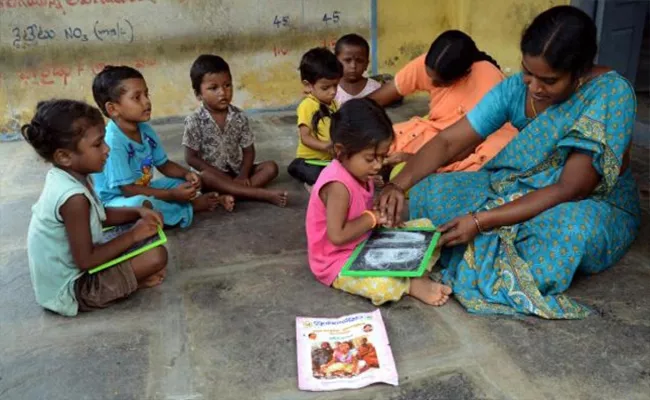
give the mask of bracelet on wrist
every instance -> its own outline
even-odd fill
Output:
[[[369,210],[365,210],[362,214],[362,215],[366,214],[370,216],[372,220],[373,223],[371,229],[374,229],[377,225],[378,222],[376,217],[373,212]]]
[[[481,224],[476,212],[471,212],[470,214],[472,217],[477,228],[479,234],[483,234],[484,232],[484,231]]]

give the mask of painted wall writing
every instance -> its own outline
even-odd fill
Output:
[[[35,11],[39,9],[50,9],[60,11],[63,15],[71,8],[87,6],[98,6],[118,5],[142,2],[148,2],[156,4],[156,0],[0,0],[0,10],[23,9],[31,9]]]
[[[54,97],[82,98],[92,103],[91,85],[93,77],[107,65],[129,65],[141,70],[147,81],[153,100],[154,118],[186,115],[198,105],[189,80],[189,68],[198,55],[206,53],[220,54],[230,63],[235,84],[234,104],[245,108],[258,108],[284,106],[298,102],[302,93],[297,67],[302,54],[310,48],[318,46],[333,47],[337,38],[346,33],[357,32],[369,39],[371,0],[334,0],[326,2],[315,0],[132,0],[0,0],[0,131],[10,129],[28,118],[38,100]]]
[[[65,65],[43,65],[37,68],[29,68],[17,71],[14,79],[17,78],[23,87],[34,86],[49,86],[53,85],[66,86],[75,84],[75,80],[81,77],[84,79],[90,78],[103,70],[106,65],[115,64],[110,60],[106,60],[102,62],[82,63],[80,62],[73,66]],[[141,70],[152,67],[156,65],[156,60],[152,59],[142,59],[119,63]],[[0,77],[1,81],[6,78]]]
[[[333,26],[338,26],[341,22],[341,18],[343,18],[343,13],[337,9],[333,11],[323,13],[321,22],[328,28],[330,24]],[[292,23],[291,16],[287,15],[276,15],[273,17],[272,24],[278,29],[289,29],[296,27]],[[318,46],[327,47],[333,50],[338,37],[331,37],[326,36],[313,45]],[[282,56],[286,56],[289,54],[290,48],[279,45],[275,43],[273,45],[273,53],[274,57]]]
[[[126,17],[116,22],[96,20],[92,25],[91,29],[79,27],[80,26],[55,27],[43,26],[39,24],[21,25],[11,27],[12,46],[17,49],[23,49],[32,46],[42,45],[50,43],[56,39],[61,39],[67,41],[77,41],[86,42],[90,40],[107,41],[120,41],[126,43],[133,43],[135,38],[133,26]]]
[[[30,117],[38,100],[59,97],[85,99],[92,103],[91,83],[94,75],[106,65],[130,65],[142,71],[147,81],[152,96],[154,118],[186,115],[198,105],[188,77],[190,66],[198,55],[206,53],[219,54],[230,64],[235,86],[234,104],[244,108],[273,108],[295,104],[303,94],[297,69],[301,55],[311,47],[322,46],[333,48],[337,39],[344,34],[355,32],[371,40],[371,6],[375,4],[377,46],[371,50],[376,56],[379,72],[394,74],[410,60],[425,52],[437,35],[448,29],[460,29],[471,35],[479,47],[497,60],[507,74],[519,70],[520,58],[518,44],[522,30],[536,14],[554,5],[568,4],[569,0],[436,0],[434,6],[431,0],[162,0],[0,0],[0,132],[13,131]]]

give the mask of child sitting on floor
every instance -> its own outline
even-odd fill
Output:
[[[379,173],[393,138],[392,123],[382,108],[372,100],[366,98],[350,100],[332,116],[331,138],[334,145],[335,160],[323,170],[310,195],[306,218],[306,227],[310,268],[320,283],[354,294],[369,298],[376,306],[388,301],[397,301],[406,293],[428,304],[439,306],[446,302],[451,292],[451,288],[433,281],[426,277],[412,279],[387,277],[357,277],[339,276],[340,271],[358,244],[368,238],[372,229],[385,222],[377,211],[372,209],[374,186],[372,177]]]
[[[335,49],[335,55],[342,64],[344,69],[342,78],[339,83],[335,99],[340,107],[349,100],[355,98],[362,98],[370,94],[381,87],[381,83],[363,76],[368,67],[370,54],[370,48],[368,43],[362,36],[355,34],[349,34],[342,37],[336,42]]]
[[[299,141],[295,158],[288,167],[288,173],[297,180],[304,182],[309,191],[324,167],[307,163],[308,160],[331,160],[330,117],[338,108],[335,98],[338,84],[343,74],[343,67],[332,52],[325,48],[313,48],[303,55],[299,66],[301,79],[304,86],[304,92],[309,95],[297,107],[299,135]]]
[[[153,128],[147,122],[151,116],[151,103],[146,83],[140,72],[127,66],[106,66],[94,79],[92,88],[95,101],[104,115],[110,119],[106,127],[106,141],[111,151],[103,171],[94,175],[97,192],[104,205],[114,207],[128,207],[141,206],[146,202],[151,204],[154,209],[162,213],[166,224],[172,226],[179,224],[183,229],[191,224],[194,212],[213,211],[219,203],[229,209],[233,200],[231,196],[220,196],[216,193],[197,194],[201,187],[200,176],[168,159],[161,142]],[[153,167],[166,177],[153,181]]]
[[[84,311],[105,307],[116,300],[126,297],[140,287],[150,287],[161,283],[165,276],[167,257],[166,248],[159,246],[131,259],[91,275],[86,271],[118,257],[135,244],[154,235],[163,221],[158,213],[146,208],[104,208],[95,196],[88,174],[102,170],[110,151],[104,140],[105,133],[104,120],[99,110],[85,103],[71,100],[53,100],[39,103],[31,123],[24,125],[21,130],[25,139],[41,157],[54,165],[47,174],[41,196],[33,207],[27,242],[30,273],[37,301],[42,307],[65,316],[76,316],[79,310]],[[114,226],[130,222],[136,223],[129,231],[103,244],[103,226]]]
[[[255,165],[254,136],[250,129],[248,119],[241,110],[231,104],[233,93],[232,78],[229,66],[221,57],[214,55],[201,55],[194,62],[190,70],[190,76],[194,92],[201,104],[199,109],[186,118],[182,143],[185,148],[185,159],[188,164],[201,173],[205,188],[229,194],[238,198],[265,201],[283,207],[287,204],[287,191],[264,189],[278,174],[278,165],[272,161],[265,161]],[[230,211],[234,204],[229,204]]]

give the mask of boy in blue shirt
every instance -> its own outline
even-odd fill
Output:
[[[200,177],[196,174],[168,159],[161,142],[153,128],[147,122],[151,116],[151,104],[146,83],[141,73],[133,68],[122,66],[106,66],[93,80],[93,96],[102,113],[110,119],[106,127],[106,142],[111,150],[104,171],[93,175],[97,193],[105,206],[116,207],[133,207],[147,205],[162,213],[166,225],[179,225],[184,228],[190,225],[194,212],[213,211],[219,203],[228,209],[234,202],[231,196],[219,196],[216,192],[197,195],[202,185]],[[152,180],[154,167],[165,177]]]

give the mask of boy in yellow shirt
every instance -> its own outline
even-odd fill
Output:
[[[303,55],[299,68],[303,85],[307,95],[297,108],[299,135],[299,141],[296,153],[296,157],[288,167],[288,173],[296,179],[304,183],[309,190],[316,181],[324,166],[314,165],[307,163],[308,160],[328,161],[332,159],[330,133],[331,115],[339,109],[335,99],[338,84],[343,74],[343,66],[332,52],[325,48],[313,48]]]

